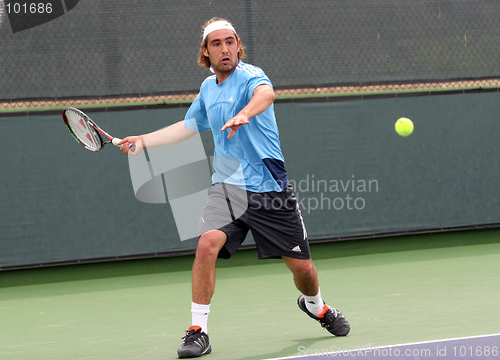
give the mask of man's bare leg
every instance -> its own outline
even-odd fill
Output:
[[[192,271],[192,300],[194,303],[208,305],[214,292],[215,286],[215,267],[218,254],[220,250],[227,240],[227,235],[223,232],[219,230],[212,230],[203,234],[199,239]]]
[[[285,263],[292,272],[295,285],[300,292],[305,295],[310,296],[314,296],[318,294],[319,288],[319,284],[318,280],[317,271],[311,259],[297,259],[289,257],[283,256],[283,259]]]

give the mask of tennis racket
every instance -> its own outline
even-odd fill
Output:
[[[83,112],[75,108],[69,107],[63,110],[62,115],[65,124],[73,138],[86,149],[92,151],[97,152],[101,150],[106,144],[111,143],[118,147],[122,147],[116,144],[122,139],[111,136],[103,130]],[[132,152],[135,150],[135,145],[133,144],[129,147]]]

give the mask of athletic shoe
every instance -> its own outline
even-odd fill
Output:
[[[211,353],[211,346],[208,335],[204,332],[202,332],[200,326],[190,326],[185,335],[182,339],[184,340],[177,352],[179,358],[188,358],[199,357],[203,355]]]
[[[306,306],[305,299],[302,294],[297,301],[299,308],[312,318],[320,322],[321,326],[323,327],[332,334],[338,336],[345,336],[349,333],[350,329],[350,325],[341,312],[331,307],[326,304],[324,306],[324,312],[318,316],[316,316],[309,312]]]

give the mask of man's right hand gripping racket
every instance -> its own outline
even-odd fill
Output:
[[[85,149],[96,152],[101,150],[106,144],[111,143],[119,147],[117,144],[121,139],[111,136],[103,130],[83,112],[75,108],[69,107],[63,110],[62,114],[64,122],[74,139],[84,147]],[[130,151],[134,153],[135,147],[134,143],[130,147]]]

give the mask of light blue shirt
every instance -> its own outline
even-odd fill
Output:
[[[253,118],[249,119],[250,124],[242,125],[231,139],[227,139],[230,129],[224,131],[220,130],[226,122],[238,114],[250,101],[256,88],[260,85],[266,84],[272,86],[270,80],[260,68],[240,61],[235,70],[221,84],[217,84],[217,80],[215,74],[209,77],[202,83],[199,94],[190,107],[185,117],[184,126],[193,131],[205,131],[212,130],[215,146],[214,161],[213,165],[215,172],[212,177],[212,183],[223,182],[236,185],[249,191],[256,192],[281,191],[288,183],[284,166],[284,158],[281,151],[278,130],[273,105],[260,114]]]

